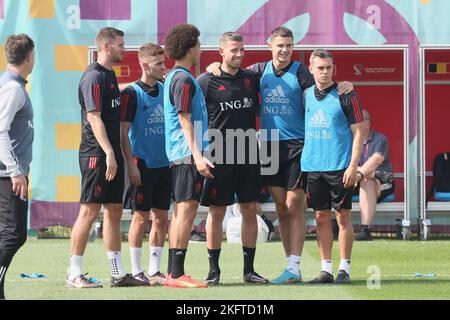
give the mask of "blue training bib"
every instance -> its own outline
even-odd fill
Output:
[[[308,172],[315,171],[323,172],[341,170],[347,168],[351,159],[352,145],[353,137],[348,120],[342,109],[337,91],[337,89],[332,90],[323,101],[318,101],[314,94],[314,87],[309,88],[306,92],[305,113],[305,142],[301,159],[301,165],[302,171]]]
[[[178,72],[184,72],[190,77],[191,77],[196,87],[195,93],[192,99],[192,111],[191,120],[193,124],[195,140],[199,149],[203,151],[205,150],[208,144],[208,138],[206,133],[208,128],[208,119],[205,99],[202,91],[196,79],[186,70],[179,68],[171,70],[165,81],[164,88],[164,103],[165,129],[165,147],[168,159],[172,162],[192,155],[191,151],[184,137],[178,117],[178,113],[175,106],[170,102],[170,87],[173,76]]]
[[[261,78],[260,87],[262,97],[261,122],[261,129],[267,130],[267,140],[273,140],[270,133],[271,129],[279,129],[279,140],[304,139],[304,114],[302,105],[303,103],[303,92],[299,85],[297,77],[297,71],[300,65],[300,62],[293,62],[288,72],[281,77],[277,77],[273,72],[272,62],[268,62]]]
[[[133,154],[139,158],[145,160],[147,168],[156,168],[168,166],[169,162],[165,150],[165,127],[163,101],[164,93],[164,88],[162,84],[158,82],[158,97],[153,97],[146,93],[140,86],[135,83],[131,85],[134,89],[136,93],[137,101],[136,113],[130,128],[129,135]]]

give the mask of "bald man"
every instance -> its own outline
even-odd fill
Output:
[[[370,231],[370,225],[372,224],[376,210],[377,203],[379,203],[394,192],[395,186],[392,171],[392,165],[388,158],[388,142],[386,137],[382,134],[372,129],[372,123],[370,114],[367,110],[363,110],[364,142],[361,157],[358,166],[358,186],[355,190],[355,194],[359,195],[359,200],[361,215],[361,231],[355,236],[355,240],[373,240]]]

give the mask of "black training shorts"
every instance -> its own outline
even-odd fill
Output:
[[[235,201],[235,194],[239,203],[243,203],[256,202],[259,198],[261,187],[260,168],[260,164],[245,164],[239,165],[229,164],[216,164],[212,171],[214,178],[212,179],[206,179],[201,202],[202,206],[208,206],[212,205],[219,206],[227,206],[233,204]]]
[[[307,174],[302,172],[300,162],[301,156],[301,152],[294,157],[286,161],[279,164],[279,169],[276,174],[272,175],[262,175],[262,181],[264,185],[271,186],[280,187],[290,191],[301,188],[306,191],[307,178]]]
[[[171,167],[172,185],[173,194],[175,202],[181,202],[190,200],[194,200],[200,202],[201,197],[203,189],[204,178],[197,170],[196,166],[193,164],[179,164]]]
[[[167,210],[170,208],[172,187],[171,180],[171,172],[169,166],[158,168],[147,168],[145,161],[141,159],[137,159],[137,166],[140,172],[141,182],[141,186],[135,186],[131,184],[128,189],[124,207],[128,207],[134,210],[147,212],[154,208],[162,210]]]
[[[307,194],[308,206],[312,208],[316,211],[329,210],[332,208],[336,210],[343,209],[352,210],[352,196],[354,187],[344,188],[343,182],[343,176],[346,169],[342,170],[323,172],[308,172],[308,181]]]
[[[99,203],[103,204],[108,203],[122,203],[123,199],[124,185],[124,173],[123,158],[117,159],[116,160],[118,167],[115,177],[112,181],[107,181],[105,177],[106,169],[106,157],[92,156],[90,157],[79,157],[79,163],[81,172],[82,180],[80,203]]]

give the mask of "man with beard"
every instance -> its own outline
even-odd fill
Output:
[[[258,81],[254,73],[240,68],[244,55],[244,45],[242,36],[234,32],[227,32],[221,35],[220,44],[220,53],[223,58],[220,75],[216,76],[208,72],[201,75],[198,80],[204,94],[207,106],[209,123],[209,135],[215,137],[210,146],[216,146],[211,156],[214,161],[215,166],[212,170],[213,178],[206,180],[203,192],[201,204],[209,207],[209,217],[207,227],[207,245],[210,268],[206,281],[209,284],[218,284],[220,280],[219,258],[221,250],[222,234],[222,222],[224,218],[227,206],[233,204],[236,194],[242,213],[241,236],[244,260],[243,281],[249,283],[268,283],[269,281],[255,272],[253,264],[255,255],[258,228],[256,214],[256,203],[261,188],[256,137],[256,116],[259,108],[258,95]]]
[[[99,288],[101,285],[86,278],[82,272],[83,257],[87,242],[89,232],[103,205],[104,224],[103,229],[104,242],[110,267],[112,287],[143,285],[142,281],[138,281],[124,271],[121,258],[121,242],[120,221],[122,214],[122,203],[124,183],[124,173],[123,160],[120,142],[120,92],[115,74],[112,69],[113,64],[121,61],[125,52],[123,32],[115,28],[105,27],[100,30],[96,37],[96,44],[98,52],[98,57],[97,61],[88,66],[80,81],[79,88],[79,100],[81,108],[82,122],[82,136],[79,153],[79,160],[82,178],[80,206],[80,211],[72,230],[71,243],[70,269],[65,285],[70,288]]]

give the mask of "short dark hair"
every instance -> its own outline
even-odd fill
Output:
[[[95,41],[97,49],[100,51],[102,46],[104,43],[113,41],[117,37],[124,37],[124,32],[118,29],[111,27],[103,27],[105,28],[101,28],[96,37]]]
[[[5,46],[5,51],[7,63],[14,65],[20,65],[28,58],[30,54],[34,49],[34,41],[26,34],[21,34],[17,35],[13,34],[8,37]]]
[[[170,29],[166,35],[164,42],[165,47],[164,49],[168,57],[173,60],[179,60],[185,57],[190,49],[196,46],[198,42],[198,37],[200,36],[200,32],[197,27],[191,24],[178,24]]]
[[[146,43],[141,46],[138,51],[138,55],[139,59],[143,58],[144,57],[156,56],[164,54],[164,50],[159,45],[151,43]]]
[[[269,43],[271,43],[274,39],[276,37],[290,37],[291,39],[295,38],[293,36],[293,32],[289,29],[288,28],[283,26],[278,26],[280,27],[277,27],[271,31],[269,39]]]
[[[333,60],[333,55],[328,51],[324,49],[315,49],[311,54],[310,59],[310,63],[312,63],[313,59],[318,57],[323,59],[326,58],[330,58],[332,62]]]
[[[243,38],[242,35],[236,32],[229,31],[224,33],[223,33],[220,38],[220,45],[228,41],[232,41],[243,42]]]

